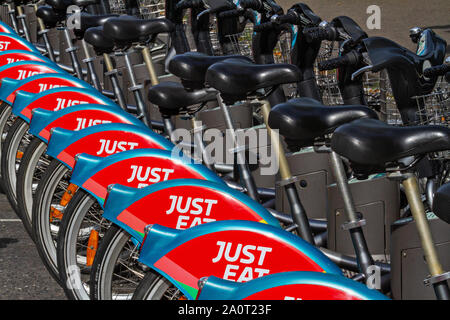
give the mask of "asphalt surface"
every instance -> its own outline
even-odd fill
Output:
[[[353,18],[369,36],[382,36],[390,39],[406,47],[411,50],[415,50],[415,45],[409,40],[409,29],[413,27],[432,28],[436,33],[447,41],[447,53],[450,53],[450,0],[444,0],[356,0],[301,0],[300,2],[306,3],[318,15],[326,21],[330,21],[335,17],[343,15]],[[368,7],[372,5],[377,5],[380,9],[380,29],[376,29],[372,30],[368,29],[366,23],[369,16],[366,12]],[[274,0],[286,10],[299,1],[295,0]]]
[[[450,0],[404,0],[400,1],[390,0],[347,0],[341,1],[319,0],[303,0],[322,18],[329,21],[333,18],[340,15],[348,15],[355,19],[370,36],[384,36],[393,40],[410,49],[414,50],[415,46],[408,38],[408,29],[415,26],[426,27],[431,27],[450,44]],[[61,288],[50,275],[41,261],[34,244],[10,206],[4,194],[0,194],[0,299],[66,299]],[[375,4],[381,8],[381,30],[368,30],[366,26],[367,15],[366,10],[368,6]],[[286,0],[276,0],[285,10],[298,1]]]
[[[4,194],[0,194],[0,300],[10,299],[27,300],[44,299],[48,300],[53,299],[64,299],[66,298],[62,289],[50,275],[41,261],[33,242],[25,230],[21,221],[14,212]]]

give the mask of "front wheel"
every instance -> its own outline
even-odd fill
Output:
[[[16,178],[18,169],[24,152],[30,141],[31,135],[27,134],[29,126],[27,122],[20,118],[17,118],[9,130],[5,140],[2,146],[1,165],[2,178],[3,188],[14,211],[21,217],[23,217],[17,205],[16,194]]]
[[[142,281],[138,285],[132,298],[134,300],[186,300],[185,296],[183,295],[181,291],[177,288],[168,280],[164,277],[160,275],[153,272],[148,272]]]
[[[45,154],[47,146],[43,141],[35,137],[31,141],[24,154],[19,169],[17,176],[16,188],[17,204],[22,216],[22,221],[27,232],[32,236],[32,213],[33,199],[37,189],[38,185],[46,171],[50,163],[50,157]]]
[[[90,283],[90,295],[92,300],[126,300],[131,299],[136,288],[149,268],[137,261],[139,253],[139,245],[134,243],[130,236],[126,231],[113,224],[106,233],[96,254],[92,268]]]
[[[92,256],[94,256],[104,234],[111,224],[110,222],[102,218],[103,210],[101,206],[93,196],[84,190],[79,190],[71,200],[64,214],[59,231],[57,249],[57,257],[59,274],[61,278],[61,282],[65,284],[64,289],[68,298],[74,300],[89,300],[89,284],[92,261]]]
[[[69,185],[70,176],[70,172],[67,167],[57,160],[52,160],[47,171],[39,184],[34,201],[33,210],[33,236],[40,256],[47,269],[59,284],[60,280],[57,266],[56,245],[57,238],[61,220],[65,207],[61,205],[61,200]]]

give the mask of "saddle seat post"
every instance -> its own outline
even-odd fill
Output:
[[[365,225],[365,220],[357,213],[352,195],[349,186],[348,181],[342,161],[341,157],[335,152],[330,150],[329,152],[329,156],[333,174],[335,178],[337,186],[342,198],[346,215],[348,220],[341,228],[346,229],[349,231],[355,251],[360,271],[362,272],[367,280],[371,274],[370,271],[370,267],[374,265],[373,257],[370,254],[364,233],[361,226]]]
[[[278,131],[271,129],[268,121],[271,108],[269,101],[265,100],[260,100],[261,108],[265,124],[271,139],[273,150],[277,156],[279,166],[279,170],[283,186],[290,205],[293,219],[297,226],[297,231],[302,238],[310,244],[315,245],[314,239],[305,210],[299,197],[295,184],[295,180],[291,172],[283,147],[282,148],[280,137]]]
[[[125,64],[131,83],[131,87],[127,88],[133,93],[135,100],[136,105],[138,112],[138,118],[140,119],[150,128],[152,127],[151,123],[151,119],[145,104],[143,98],[141,90],[143,89],[143,84],[137,84],[136,78],[132,64],[129,55],[133,49],[126,51],[122,51],[116,55],[124,55]]]
[[[118,72],[119,71],[115,68],[111,58],[109,54],[107,53],[103,53],[103,59],[105,66],[106,70],[105,75],[106,76],[110,79],[114,94],[115,97],[119,105],[123,110],[127,111],[127,106],[123,92],[119,84],[119,81],[117,76]]]
[[[77,78],[84,80],[81,66],[78,60],[77,53],[78,47],[74,46],[72,42],[72,38],[70,34],[69,30],[65,24],[64,22],[63,26],[59,27],[58,29],[63,31],[66,40],[67,46],[65,50],[65,52],[69,53],[73,70]]]
[[[26,20],[26,16],[21,5],[17,6],[17,19],[20,21],[23,32],[27,41],[31,42],[30,32],[29,31]]]
[[[45,26],[44,22],[41,18],[37,17],[37,21],[39,29],[38,34],[40,36],[42,36],[47,53],[50,60],[56,63],[56,60],[54,51],[50,41],[48,37],[48,31],[49,31]],[[38,7],[38,5],[37,4],[33,4],[34,10],[36,14]]]
[[[93,83],[94,88],[101,92],[102,90],[102,86],[101,86],[99,78],[97,74],[93,63],[96,57],[91,56],[89,49],[84,39],[80,39],[83,50],[84,56],[85,57],[82,61],[85,63],[88,68],[88,72],[91,79],[90,78],[92,85]]]
[[[405,190],[405,192],[416,226],[421,242],[425,257],[431,277],[425,280],[426,283],[430,283],[433,285],[435,293],[438,299],[443,300],[450,300],[450,292],[447,281],[450,274],[444,272],[437,253],[435,244],[433,240],[432,235],[421,197],[416,175],[413,173],[406,173],[401,176],[401,182]]]
[[[217,100],[220,108],[224,116],[225,123],[233,141],[232,141],[235,148],[233,151],[235,153],[235,157],[241,178],[247,190],[247,194],[254,200],[259,202],[259,196],[257,191],[257,187],[253,178],[248,164],[245,156],[245,152],[244,147],[239,145],[239,140],[237,137],[233,122],[232,117],[227,104],[223,100],[220,93],[217,93]]]
[[[18,35],[19,33],[19,29],[17,23],[16,16],[15,12],[16,13],[15,9],[12,4],[8,2],[7,4],[8,14],[10,18],[12,26],[14,30]]]

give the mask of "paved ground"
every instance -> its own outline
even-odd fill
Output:
[[[431,27],[450,44],[450,0],[444,0],[357,0],[331,1],[327,0],[302,0],[324,19],[328,21],[339,15],[347,15],[353,18],[372,36],[383,35],[413,50],[414,46],[410,41],[408,35],[408,29],[415,26],[426,27]],[[0,193],[0,299],[65,299],[64,293],[49,274],[41,262],[34,245],[22,225],[10,207],[4,195]],[[367,15],[366,10],[368,6],[375,4],[381,8],[381,30],[368,30],[366,26]],[[290,0],[277,0],[286,10],[296,1]]]
[[[66,299],[63,291],[50,275],[42,263],[34,244],[23,227],[22,223],[17,217],[10,206],[4,194],[0,194],[0,300],[9,299]]]
[[[345,15],[352,18],[371,36],[383,36],[395,41],[410,49],[415,49],[409,38],[409,29],[416,26],[423,27],[430,27],[448,42],[447,53],[450,53],[450,0],[356,0],[339,0],[335,1],[327,0],[301,0],[301,2],[308,4],[313,11],[325,20],[330,21],[336,16]],[[378,30],[368,30],[366,23],[368,15],[366,11],[369,5],[378,5],[381,10],[381,28]],[[285,10],[291,7],[298,0],[274,0],[282,6]]]

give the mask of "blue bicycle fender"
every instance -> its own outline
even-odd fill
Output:
[[[85,94],[97,100],[99,104],[102,104],[112,106],[116,106],[116,104],[111,100],[103,95],[93,88],[62,87],[58,88],[47,90],[37,94],[23,91],[18,91],[12,107],[12,113],[27,122],[30,123],[31,119],[24,115],[22,112],[28,105],[45,96],[48,95],[60,92],[62,93],[64,92]]]
[[[67,130],[60,128],[55,128],[52,133],[50,140],[48,144],[47,153],[50,157],[56,158],[65,149],[72,144],[89,135],[104,131],[113,131],[134,132],[138,134],[149,136],[166,150],[170,150],[175,147],[172,143],[163,137],[155,133],[145,126],[138,126],[130,124],[101,124],[78,131]],[[63,162],[63,164],[72,169],[68,164]]]
[[[370,289],[366,286],[360,283],[339,275],[321,273],[304,271],[298,271],[296,272],[285,272],[272,274],[259,278],[257,278],[245,283],[240,283],[222,279],[214,276],[209,277],[203,287],[197,299],[200,300],[242,300],[255,294],[266,290],[282,286],[304,284],[321,286],[336,289],[363,300],[391,300],[376,290]],[[301,296],[300,291],[297,296]]]
[[[109,105],[93,104],[83,104],[68,108],[57,111],[51,111],[39,108],[34,110],[32,119],[31,119],[29,132],[35,136],[39,138],[46,143],[49,141],[40,135],[41,131],[53,122],[59,118],[71,113],[75,112],[79,112],[81,110],[87,110],[85,111],[94,110],[106,111],[112,113],[113,113],[122,118],[127,120],[128,122],[137,126],[145,126],[142,122],[135,117],[124,111],[116,104]]]
[[[172,153],[171,151],[155,149],[149,149],[145,148],[125,151],[105,157],[98,157],[86,154],[82,154],[78,156],[75,167],[73,169],[70,182],[82,188],[96,198],[103,208],[104,200],[89,190],[82,187],[92,176],[114,164],[125,160],[140,157],[147,157],[167,159],[171,159]],[[218,183],[223,183],[223,180],[218,177],[215,173],[205,167],[205,166],[181,159],[173,159],[175,161],[182,165],[187,167],[201,176],[206,180]],[[125,199],[121,198],[121,203],[126,203]],[[131,188],[135,191],[140,189]],[[136,199],[139,199],[137,195]]]
[[[57,77],[62,79],[66,79],[80,84],[80,87],[84,87],[87,89],[94,89],[91,85],[86,82],[65,73],[59,73],[55,74],[40,74],[33,76],[27,78],[22,80],[18,80],[7,78],[2,79],[0,90],[0,100],[8,103],[7,98],[9,95],[28,82],[33,81],[37,79],[43,79],[52,77],[53,78]]]

